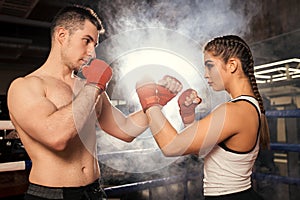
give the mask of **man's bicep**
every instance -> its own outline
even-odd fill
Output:
[[[56,109],[55,105],[46,98],[44,90],[40,83],[39,83],[34,80],[19,79],[13,82],[9,90],[8,95],[8,106],[10,114],[14,119],[16,123],[20,126],[20,128],[29,133],[39,132],[39,127],[46,121],[46,117],[53,113]]]

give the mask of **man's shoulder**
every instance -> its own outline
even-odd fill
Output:
[[[10,85],[8,90],[8,94],[12,92],[16,92],[20,90],[24,90],[32,88],[43,87],[44,83],[42,82],[44,82],[42,78],[35,76],[27,75],[29,76],[19,77],[12,81]]]
[[[21,85],[26,84],[24,85],[31,84],[37,84],[39,82],[43,82],[43,78],[37,76],[31,75],[26,75],[28,76],[20,77],[19,77],[14,80],[13,79],[12,85]]]

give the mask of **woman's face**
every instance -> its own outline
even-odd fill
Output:
[[[205,75],[206,80],[207,78],[208,84],[208,85],[212,87],[212,89],[216,91],[220,91],[225,89],[224,84],[224,79],[226,70],[225,65],[225,63],[219,58],[214,56],[210,53],[205,51],[204,54]]]

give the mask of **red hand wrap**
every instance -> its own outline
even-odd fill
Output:
[[[112,70],[110,66],[105,62],[101,60],[97,59],[93,59],[95,60],[92,60],[89,66],[87,66],[83,67],[82,72],[82,73],[87,80],[87,84],[92,84],[97,86],[100,90],[104,91],[106,88],[107,84],[110,80],[112,76]]]
[[[192,89],[187,89],[187,90],[183,92],[180,96],[178,100],[178,104],[180,108],[180,114],[182,119],[184,123],[184,124],[188,124],[192,123],[195,119],[195,110],[196,106],[200,104],[202,101],[203,100],[199,97],[197,95],[196,91]],[[188,105],[185,104],[187,97],[191,98],[190,97],[190,96],[193,92],[196,96],[196,98],[195,99],[199,102],[195,103],[194,101],[192,102]]]
[[[170,100],[174,98],[176,95],[177,94],[173,93],[169,90],[163,86],[157,84],[157,95],[159,99],[159,104],[163,106],[167,104]]]
[[[143,85],[137,86],[136,91],[138,95],[140,102],[144,112],[146,112],[147,109],[154,105],[158,105],[159,103],[159,99],[156,94],[157,93],[156,88],[156,83],[148,83]]]
[[[178,87],[179,87],[181,91],[181,84],[178,80],[173,77],[169,76],[165,76],[161,81],[160,85],[155,83],[151,80],[146,83],[137,83],[136,87],[136,91],[138,95],[141,104],[144,112],[149,108],[154,105],[159,105],[163,106],[165,105],[171,100],[175,97],[178,92]],[[172,87],[174,91],[177,91],[175,93],[171,92],[170,88],[167,87]]]

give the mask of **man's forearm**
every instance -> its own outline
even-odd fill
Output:
[[[86,85],[75,98],[70,106],[72,107],[72,112],[75,125],[76,128],[78,132],[81,130],[92,111],[93,111],[98,100],[100,91],[96,88],[90,85]]]
[[[69,139],[77,135],[77,134],[82,128],[93,110],[99,94],[99,90],[92,86],[86,85],[78,94],[72,101],[71,103],[65,106],[60,108],[49,116],[46,120],[45,125],[50,132],[57,132],[61,133],[61,137],[64,137],[65,139]]]

